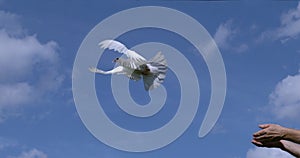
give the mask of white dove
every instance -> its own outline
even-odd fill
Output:
[[[126,48],[126,46],[119,42],[114,40],[105,40],[101,42],[100,41],[99,46],[104,49],[108,49],[113,50],[126,55],[129,59],[117,58],[112,61],[120,65],[109,71],[105,71],[98,69],[94,67],[90,67],[89,70],[94,73],[107,74],[123,74],[133,80],[137,81],[143,78],[145,91],[151,90],[158,87],[161,83],[162,84],[166,76],[167,67],[167,63],[164,55],[159,52],[151,59],[148,62],[145,58],[134,51]]]

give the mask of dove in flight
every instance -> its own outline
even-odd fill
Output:
[[[128,57],[127,59],[121,58],[117,58],[112,61],[120,65],[109,71],[105,71],[95,68],[97,67],[90,67],[89,70],[94,73],[107,74],[121,74],[125,75],[131,79],[137,81],[143,78],[144,88],[148,91],[158,87],[161,83],[162,84],[166,76],[167,69],[167,63],[165,58],[163,54],[159,52],[151,59],[148,62],[145,58],[134,51],[129,49],[123,44],[115,40],[105,40],[101,42],[100,41],[99,46],[104,49],[109,49],[124,54]]]

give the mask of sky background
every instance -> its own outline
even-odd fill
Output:
[[[0,157],[7,158],[63,158],[67,157],[78,158],[109,158],[190,157],[229,158],[263,158],[267,157],[286,158],[292,157],[280,150],[272,149],[258,148],[251,144],[252,134],[258,130],[258,123],[277,123],[288,127],[299,128],[300,110],[300,3],[296,1],[265,1],[261,2],[237,1],[181,1],[137,0],[83,1],[75,0],[66,2],[57,0],[47,1],[34,1],[0,0]],[[221,52],[226,69],[227,79],[227,95],[222,113],[213,130],[203,138],[198,138],[197,134],[207,108],[210,95],[210,76],[202,57],[196,51],[193,46],[176,34],[157,29],[142,29],[129,32],[117,38],[130,47],[144,42],[155,41],[165,43],[174,47],[181,51],[195,68],[201,89],[200,107],[193,122],[184,134],[171,144],[158,150],[142,153],[133,153],[121,151],[107,146],[95,138],[83,124],[76,110],[72,95],[72,70],[77,51],[82,41],[92,28],[104,19],[117,12],[134,7],[150,5],[169,7],[185,13],[194,18],[203,25],[215,40]],[[180,94],[176,90],[168,93],[167,107],[162,110],[158,115],[147,119],[138,120],[127,115],[117,108],[109,88],[110,76],[100,76],[96,75],[96,86],[98,97],[103,98],[104,109],[112,120],[117,124],[130,130],[145,131],[161,127],[171,119],[177,108]],[[130,82],[133,97],[139,104],[145,104],[150,101],[143,90],[137,90],[143,88],[141,82],[135,83]],[[105,53],[97,65],[104,69],[112,68],[111,60],[120,55],[116,53]],[[166,88],[178,85],[175,74],[170,70],[164,84]],[[99,90],[101,85],[107,85],[104,89]]]

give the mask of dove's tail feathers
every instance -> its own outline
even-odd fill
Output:
[[[151,73],[150,75],[144,75],[143,77],[145,90],[151,90],[155,88],[156,88],[163,83],[166,76],[167,69],[168,69],[166,60],[163,54],[160,53],[162,52],[158,52],[150,61],[148,65],[147,63],[148,68],[150,69]]]
[[[165,73],[161,73],[159,74],[143,75],[144,86],[145,90],[149,91],[150,90],[154,89],[161,85],[163,83],[166,76]]]
[[[158,52],[149,62],[147,65],[151,72],[152,73],[153,73],[159,76],[159,75],[163,76],[164,75],[163,79],[164,77],[165,79],[165,75],[167,70],[168,69],[166,60],[164,56],[161,52]]]
[[[166,60],[164,56],[161,52],[158,52],[152,59],[151,58],[149,62],[152,63],[159,63],[159,64],[167,66],[167,64]]]

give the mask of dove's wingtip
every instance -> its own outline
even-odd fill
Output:
[[[107,39],[105,40],[104,40],[98,43],[98,47],[99,45],[100,47],[109,43],[113,42],[115,40]]]
[[[106,43],[107,40],[104,40],[100,42],[99,41],[98,45],[101,46],[105,43]]]

